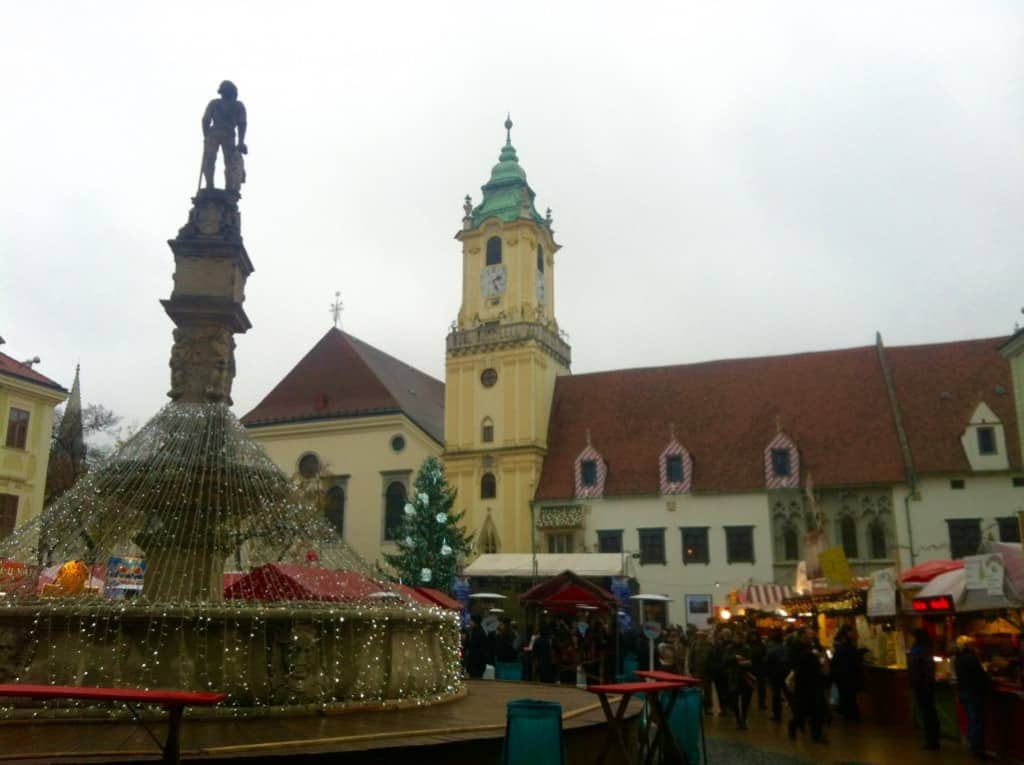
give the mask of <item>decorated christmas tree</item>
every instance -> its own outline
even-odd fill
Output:
[[[415,586],[427,586],[446,592],[451,591],[459,563],[470,548],[467,532],[459,524],[465,513],[452,513],[457,491],[449,485],[442,465],[436,457],[429,457],[422,464],[415,481],[413,492],[404,508],[403,523],[396,536],[400,552],[385,556],[389,565],[393,567],[403,583]]]

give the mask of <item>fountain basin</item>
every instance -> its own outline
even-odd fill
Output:
[[[78,599],[68,602],[41,599],[0,606],[0,682],[68,685],[209,690],[227,694],[227,700],[213,714],[275,713],[437,703],[460,695],[465,691],[458,660],[459,628],[457,615],[442,609],[382,604],[254,603],[168,604]],[[8,715],[61,713],[68,710],[46,709],[26,700],[6,710]]]

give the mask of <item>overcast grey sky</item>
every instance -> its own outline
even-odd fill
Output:
[[[869,344],[878,329],[890,345],[1007,334],[1019,317],[1024,226],[1024,4],[1015,2],[587,3],[19,2],[6,0],[0,30],[3,112],[0,128],[0,331],[10,355],[43,357],[37,369],[69,386],[76,361],[82,364],[83,394],[141,424],[166,401],[171,323],[157,302],[170,294],[173,258],[165,243],[186,220],[201,155],[200,115],[221,78],[234,79],[250,115],[248,181],[242,192],[243,235],[256,269],[248,284],[246,309],[255,327],[237,341],[236,413],[250,409],[332,325],[327,306],[340,289],[345,330],[443,380],[444,336],[459,307],[461,253],[455,235],[467,191],[476,200],[503,143],[505,110],[513,113],[513,140],[541,208],[553,207],[557,241],[556,316],[570,336],[576,372]]]

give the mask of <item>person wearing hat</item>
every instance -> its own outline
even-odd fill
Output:
[[[970,636],[962,635],[956,641],[957,649],[954,664],[958,694],[965,711],[967,719],[968,742],[976,758],[984,760],[990,758],[984,747],[984,703],[991,681],[975,650],[974,641]]]

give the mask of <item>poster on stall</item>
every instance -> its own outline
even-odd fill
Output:
[[[1003,583],[1004,575],[1004,564],[1001,554],[994,553],[971,556],[964,556],[966,586],[967,590],[985,590],[988,595],[1002,595],[1004,591]]]
[[[851,586],[853,578],[852,571],[842,546],[836,545],[819,554],[819,560],[823,574],[829,582],[841,586]]]
[[[9,560],[0,560],[0,597],[16,595],[31,595],[35,594],[40,567]]]
[[[108,560],[107,565],[104,592],[107,598],[116,599],[138,595],[142,590],[146,567],[146,563],[143,558],[136,556],[111,556]]]

